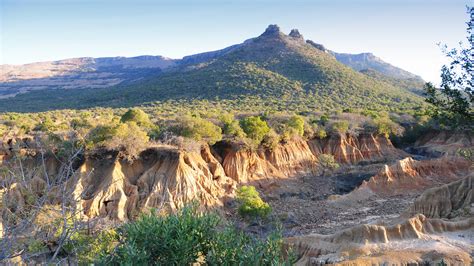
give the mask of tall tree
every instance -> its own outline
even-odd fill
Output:
[[[464,128],[471,129],[474,127],[473,110],[474,90],[473,86],[474,80],[474,47],[473,31],[474,19],[474,7],[467,7],[467,12],[471,18],[467,23],[468,43],[467,47],[460,42],[460,47],[449,50],[446,45],[442,46],[442,50],[451,61],[448,65],[444,65],[441,69],[441,83],[438,89],[431,83],[426,83],[425,86],[426,101],[432,104],[432,108],[431,113],[441,127],[456,128]]]

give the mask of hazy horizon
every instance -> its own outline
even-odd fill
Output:
[[[328,1],[190,1],[69,1],[1,0],[1,43],[0,64],[19,64],[79,57],[99,57],[157,55],[178,59],[188,55],[225,48],[261,34],[269,24],[278,24],[286,35],[295,27],[308,39],[322,44],[331,50],[341,53],[357,53],[370,52],[390,63],[420,76],[428,81],[438,81],[440,67],[446,61],[437,44],[441,42],[453,47],[460,41],[466,41],[466,22],[468,18],[465,7],[470,1],[459,0],[447,1],[391,1]]]

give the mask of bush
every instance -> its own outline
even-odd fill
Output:
[[[222,139],[222,132],[221,128],[211,122],[201,118],[188,116],[178,120],[179,125],[177,126],[176,133],[181,136],[193,139],[199,141],[203,140],[207,141],[211,145]]]
[[[245,218],[264,218],[269,215],[271,211],[271,207],[261,199],[258,192],[254,186],[242,186],[237,192],[237,200],[240,204],[238,210],[240,215]]]
[[[146,148],[146,144],[148,143],[149,139],[146,132],[145,132],[134,122],[128,122],[126,123],[121,123],[115,128],[113,137],[108,141],[104,142],[106,147],[112,149],[118,149],[124,152],[128,157],[129,160],[137,156],[139,152]]]
[[[387,117],[382,117],[374,119],[374,123],[378,134],[383,135],[387,138],[392,134],[396,135],[400,135],[402,130],[400,126],[392,121]]]
[[[125,123],[120,123],[114,126],[107,126],[101,125],[96,127],[90,131],[87,137],[86,146],[90,149],[100,147],[105,147],[109,149],[117,149],[125,152],[125,153],[130,159],[136,156],[139,152],[145,148],[149,140],[147,133],[142,130],[135,122],[129,122]]]
[[[240,121],[240,125],[243,130],[246,134],[246,135],[257,143],[260,143],[265,135],[270,131],[270,128],[266,122],[264,121],[259,117],[254,116],[250,116],[250,117],[245,118]]]
[[[241,138],[245,137],[245,133],[241,127],[240,126],[238,121],[234,119],[234,116],[230,114],[223,114],[220,119],[223,125],[222,129],[224,134],[227,135],[235,137]]]
[[[318,164],[321,169],[322,167],[323,172],[323,176],[325,174],[327,170],[334,170],[340,167],[340,166],[335,160],[334,156],[329,154],[320,154],[318,158]]]
[[[319,139],[323,139],[327,137],[327,133],[325,129],[323,128],[319,128],[319,127],[315,130],[314,135],[315,137]]]
[[[99,125],[91,130],[86,137],[87,148],[91,149],[105,144],[106,141],[112,139],[116,134],[116,126],[106,125]]]
[[[262,141],[262,146],[267,149],[272,150],[277,147],[280,141],[280,137],[272,128],[264,137]]]
[[[102,256],[98,262],[102,264],[147,265],[190,265],[194,263],[213,265],[281,265],[285,262],[289,263],[292,261],[286,261],[282,252],[282,242],[281,235],[274,234],[264,240],[256,239],[244,233],[225,225],[223,230],[218,229],[221,225],[221,221],[217,215],[212,213],[201,213],[197,211],[197,204],[182,208],[177,213],[166,216],[157,215],[154,211],[148,215],[144,215],[134,222],[123,225],[119,230],[119,243],[114,252]]]
[[[153,127],[153,123],[151,121],[148,115],[142,110],[138,108],[132,108],[134,109],[130,109],[125,113],[123,114],[120,121],[123,123],[130,122],[135,122],[138,126],[146,128],[150,128]]]
[[[295,130],[296,134],[300,135],[298,136],[303,136],[304,132],[305,121],[304,120],[301,116],[292,116],[287,122],[287,126]]]
[[[333,122],[331,128],[333,132],[338,132],[336,133],[344,134],[348,132],[349,128],[349,122],[344,120],[339,120],[341,121],[337,121]]]
[[[326,122],[329,122],[329,116],[327,115],[322,115],[319,120],[319,123],[324,126],[328,123]]]

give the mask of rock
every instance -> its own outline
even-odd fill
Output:
[[[427,188],[432,187],[440,183],[448,183],[458,179],[468,173],[469,169],[469,164],[466,160],[458,158],[443,158],[432,160],[416,161],[409,157],[390,165],[385,165],[383,170],[376,175],[372,177],[367,181],[363,181],[362,185],[357,190],[361,190],[368,188],[377,194],[390,195],[403,194],[412,191],[422,191]]]
[[[457,181],[438,187],[432,188],[427,190],[419,197],[415,201],[410,211],[412,213],[422,213],[428,217],[439,218],[452,218],[452,216],[462,215],[462,209],[468,209],[474,202],[474,187],[473,189],[474,174]]]
[[[303,34],[302,36],[297,29],[292,29],[290,33],[289,32],[289,36],[293,38],[298,39],[304,40]]]
[[[270,24],[266,29],[260,36],[279,36],[281,34],[279,26],[275,24]]]
[[[324,52],[327,52],[327,49],[321,44],[316,43],[311,40],[307,40],[306,43],[307,43],[315,48]]]

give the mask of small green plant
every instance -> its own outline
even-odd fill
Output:
[[[327,154],[320,154],[318,157],[318,164],[321,169],[322,167],[323,173],[324,176],[328,170],[331,171],[339,168],[340,166],[336,161],[333,155]]]
[[[46,248],[46,246],[44,242],[40,240],[36,239],[32,239],[27,245],[27,248],[29,253],[32,254],[38,253],[44,251]]]
[[[243,130],[246,134],[246,135],[257,143],[260,144],[266,134],[270,131],[270,127],[268,126],[267,122],[262,120],[260,117],[256,116],[252,116],[244,118],[240,121],[240,125]]]
[[[241,216],[245,218],[264,218],[268,216],[271,212],[271,208],[268,203],[265,203],[260,197],[258,192],[254,186],[242,186],[237,192],[237,200],[239,203],[238,211]]]

